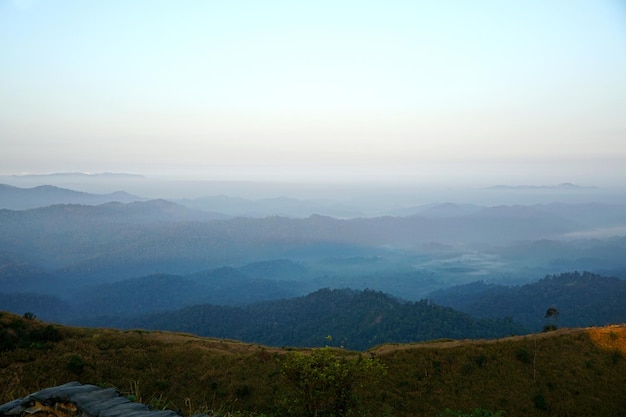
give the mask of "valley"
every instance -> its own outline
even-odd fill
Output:
[[[622,405],[626,276],[626,237],[618,233],[626,224],[626,209],[621,201],[484,205],[463,203],[441,203],[400,207],[373,216],[349,215],[348,205],[277,199],[259,201],[212,197],[195,201],[140,198],[124,191],[95,195],[54,187],[0,187],[0,330],[4,400],[59,381],[75,380],[115,388],[154,406],[173,408],[185,415],[208,412],[244,416],[292,415],[303,403],[287,405],[298,393],[285,377],[285,363],[310,353],[344,365],[360,358],[374,360],[385,368],[384,376],[370,377],[354,390],[356,411],[380,415],[438,415],[447,409],[504,411],[508,415],[586,415],[611,416]],[[341,206],[346,218],[307,211]],[[575,193],[598,192],[573,188]]]
[[[341,218],[317,214],[298,216],[233,217],[215,210],[201,210],[163,199],[147,200],[127,193],[91,194],[52,186],[27,188],[4,186],[0,190],[0,201],[6,207],[34,206],[24,210],[0,208],[0,309],[19,314],[31,312],[41,319],[68,324],[179,330],[273,345],[316,346],[324,343],[323,336],[285,338],[279,335],[286,332],[280,325],[264,339],[255,336],[253,316],[291,316],[295,313],[277,313],[291,303],[304,321],[308,308],[296,307],[326,290],[332,297],[324,302],[346,306],[338,316],[375,308],[378,301],[355,301],[375,294],[400,309],[425,302],[471,315],[473,320],[514,320],[493,325],[487,333],[420,333],[408,328],[394,333],[378,332],[376,340],[384,342],[424,340],[445,337],[493,337],[539,331],[543,326],[542,313],[552,305],[564,310],[563,323],[572,326],[590,326],[624,322],[626,315],[616,301],[624,292],[626,236],[574,237],[599,228],[618,228],[626,223],[626,206],[608,202],[561,203],[485,206],[457,203],[429,204],[393,215]],[[197,327],[176,325],[176,317],[191,308],[206,309],[217,316],[232,318],[222,322],[223,329],[249,329],[238,334],[215,329],[212,335],[200,321]],[[370,336],[353,334],[349,321],[328,331],[344,339],[350,336],[353,349],[371,348]],[[329,321],[310,314],[310,334],[324,333],[322,323]],[[567,193],[590,193],[591,199],[598,190],[570,186],[555,189]],[[254,202],[229,199],[247,211]],[[451,319],[452,328],[472,328],[460,324]],[[409,322],[420,319],[418,313],[409,313]],[[135,201],[118,202],[120,195]],[[297,206],[299,211],[307,204],[303,199]],[[142,176],[126,180],[143,181]]]

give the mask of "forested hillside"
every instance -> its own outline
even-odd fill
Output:
[[[531,284],[510,287],[479,282],[432,293],[429,300],[409,301],[374,290],[323,289],[298,297],[312,283],[304,281],[282,281],[260,278],[269,274],[293,271],[308,273],[301,265],[286,261],[255,263],[241,268],[220,268],[186,276],[168,275],[154,275],[77,289],[67,298],[46,294],[17,292],[8,294],[0,293],[0,307],[16,313],[31,312],[42,318],[52,318],[57,322],[107,327],[161,329],[191,332],[195,334],[244,340],[276,346],[319,346],[328,343],[327,337],[331,335],[334,344],[356,349],[364,349],[380,343],[403,342],[441,338],[488,338],[539,331],[548,324],[560,327],[578,327],[626,323],[626,310],[622,301],[626,295],[624,280],[587,273],[566,273],[547,277]],[[544,317],[548,308],[556,308],[559,312],[558,320]]]
[[[558,325],[569,327],[594,326],[626,322],[626,280],[613,277],[606,277],[587,272],[572,272],[548,276],[538,281],[520,286],[509,287],[477,283],[434,292],[430,297],[439,304],[446,305],[479,317],[510,317],[517,322],[521,323],[532,331],[538,331],[545,325],[544,314],[549,307],[557,308],[560,313],[558,317]]]
[[[591,205],[564,204],[521,206],[432,205],[415,210],[412,215],[341,219],[317,215],[302,218],[280,217],[222,219],[214,214],[192,209],[164,200],[94,205],[64,204],[25,210],[0,210],[0,308],[20,314],[30,312],[45,320],[108,326],[174,329],[275,345],[318,346],[330,335],[335,342],[360,350],[383,342],[402,342],[444,337],[465,338],[502,336],[543,329],[545,310],[553,306],[560,311],[558,326],[583,326],[625,322],[623,280],[592,275],[554,277],[534,283],[540,276],[579,269],[612,274],[626,269],[626,239],[618,236],[595,238],[575,237],[613,229],[625,221],[621,206],[613,204]],[[484,288],[480,284],[439,293],[433,292],[479,280],[490,283]],[[332,291],[349,287],[357,292]],[[455,311],[437,305],[453,306]]]
[[[405,343],[444,338],[491,338],[528,333],[524,327],[510,320],[493,318],[478,320],[452,309],[432,304],[425,300],[418,302],[404,302],[379,292],[368,290],[363,291],[323,289],[303,297],[236,307],[208,305],[199,305],[172,312],[158,313],[141,317],[110,317],[74,321],[81,325],[182,331],[204,336],[226,338],[275,346],[341,346],[349,349],[362,350],[384,343]]]
[[[180,308],[197,304],[237,305],[298,296],[301,291],[297,281],[284,282],[275,280],[254,278],[234,268],[225,267],[183,276],[158,274],[111,283],[107,283],[84,289],[75,293],[73,305],[81,317],[107,315],[130,316]],[[66,320],[72,315],[65,315]]]

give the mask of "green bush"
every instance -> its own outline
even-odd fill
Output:
[[[530,364],[531,362],[531,356],[529,352],[524,348],[519,348],[516,353],[516,359],[525,364]]]
[[[534,404],[537,409],[542,411],[546,411],[548,408],[547,402],[543,394],[536,394],[534,398]]]
[[[72,355],[69,359],[69,360],[66,366],[69,371],[75,374],[80,375],[83,371],[85,367],[87,364],[80,356],[76,355]]]
[[[42,326],[37,323],[28,323],[34,319],[15,318],[15,319],[0,324],[0,351],[9,351],[18,348],[28,348],[45,349],[49,348],[48,343],[59,342],[63,337],[59,330],[54,325],[48,325]]]
[[[379,376],[384,373],[384,368],[379,362],[373,359],[366,359],[361,355],[351,357],[337,354],[328,348],[313,349],[309,354],[296,352],[290,354],[283,366],[283,374],[291,383],[295,390],[295,394],[287,403],[287,413],[300,416],[304,415],[318,417],[339,417],[346,416],[355,405],[354,389],[356,385],[369,377]]]

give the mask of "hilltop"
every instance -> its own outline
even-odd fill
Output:
[[[494,338],[514,334],[524,334],[529,332],[523,326],[508,319],[492,318],[477,319],[465,313],[433,304],[426,300],[415,302],[404,302],[381,292],[371,290],[329,289],[325,288],[301,297],[257,303],[243,306],[193,305],[179,310],[167,311],[143,315],[133,315],[129,309],[127,313],[118,313],[118,317],[106,316],[75,320],[72,324],[86,325],[93,327],[139,328],[157,330],[182,331],[204,336],[228,338],[274,346],[320,347],[328,344],[362,351],[382,343],[391,342],[411,342],[442,338]],[[101,309],[103,314],[112,311],[101,304],[95,304],[96,310]],[[138,299],[132,302],[126,298],[123,302],[134,305],[148,302]],[[169,297],[174,297],[176,289],[172,286]],[[331,344],[327,339],[328,335],[334,339]],[[104,294],[103,299],[112,300]]]
[[[331,350],[336,356],[373,358],[385,367],[386,371],[380,378],[368,380],[356,388],[359,409],[372,415],[412,416],[435,416],[446,408],[465,410],[480,408],[505,411],[507,417],[540,415],[616,416],[626,408],[624,395],[626,367],[626,325],[597,328],[563,329],[552,332],[492,340],[444,340],[421,343],[382,345],[363,353],[339,349]],[[5,402],[45,387],[74,380],[104,386],[114,386],[126,394],[158,407],[178,410],[187,416],[190,412],[212,410],[224,413],[246,410],[267,415],[285,415],[284,402],[294,389],[282,373],[286,359],[294,352],[307,352],[309,349],[273,348],[261,345],[168,332],[124,331],[58,326],[1,312],[0,317],[0,402]]]

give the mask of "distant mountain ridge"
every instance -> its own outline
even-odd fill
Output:
[[[268,198],[253,200],[237,197],[231,197],[223,195],[209,196],[192,199],[184,199],[174,200],[179,204],[196,209],[215,211],[234,217],[256,217],[278,216],[304,218],[317,214],[343,218],[352,218],[361,216],[362,212],[352,207],[334,202],[319,200],[302,200],[284,197]]]
[[[0,184],[0,209],[22,210],[49,206],[59,204],[76,204],[97,205],[112,202],[128,203],[138,201],[144,201],[146,199],[121,191],[105,194],[92,194],[49,185],[43,185],[30,188],[22,188],[4,184]]]
[[[441,218],[458,217],[476,213],[483,209],[485,207],[474,204],[460,204],[448,202],[444,203],[437,203],[425,205],[409,207],[394,210],[387,213],[390,216],[416,216],[434,218]]]
[[[74,304],[82,316],[111,315],[135,315],[180,308],[197,304],[239,305],[262,301],[293,297],[301,294],[296,276],[289,281],[283,281],[273,277],[272,270],[279,274],[281,269],[294,267],[282,265],[271,265],[267,262],[266,271],[268,278],[260,278],[249,273],[254,266],[250,264],[240,268],[224,267],[183,275],[156,274],[92,286],[76,292]]]
[[[107,172],[97,173],[73,172],[57,172],[59,173],[37,174],[15,174],[11,177],[22,178],[35,178],[58,177],[75,177],[84,178],[88,177],[93,178],[111,178],[115,179],[126,178],[144,178],[144,176],[139,174]]]
[[[253,263],[236,268],[226,266],[185,275],[155,274],[103,283],[87,282],[67,282],[66,277],[63,273],[54,274],[16,263],[10,259],[0,259],[0,310],[6,309],[20,314],[26,311],[36,311],[40,317],[55,321],[67,321],[79,316],[117,315],[130,316],[175,309],[202,303],[237,305],[298,296],[307,292],[305,283],[300,282],[307,277],[293,274],[307,275],[308,271],[302,266],[287,260],[278,260]]]
[[[549,189],[568,190],[591,189],[595,189],[599,187],[593,186],[583,186],[567,182],[555,185],[516,185],[518,186],[511,185],[501,184],[488,187],[488,189],[496,189],[519,190],[526,190]]]
[[[270,259],[299,259],[392,256],[395,251],[410,249],[435,242],[446,245],[471,244],[511,245],[517,242],[530,242],[553,239],[593,227],[605,226],[598,219],[606,217],[610,225],[624,221],[625,213],[615,206],[594,206],[589,209],[570,209],[563,207],[506,206],[485,207],[454,217],[419,216],[342,219],[316,215],[305,218],[278,217],[225,219],[220,214],[190,209],[166,200],[151,200],[126,203],[111,202],[99,205],[56,205],[26,210],[0,209],[0,253],[11,254],[22,262],[44,269],[59,268],[67,277],[86,274],[93,277],[139,276],[154,273],[187,273],[225,265],[243,264]],[[594,224],[586,225],[589,210],[593,211]],[[557,271],[570,269],[567,265],[559,265]],[[616,248],[616,260],[624,248]]]

